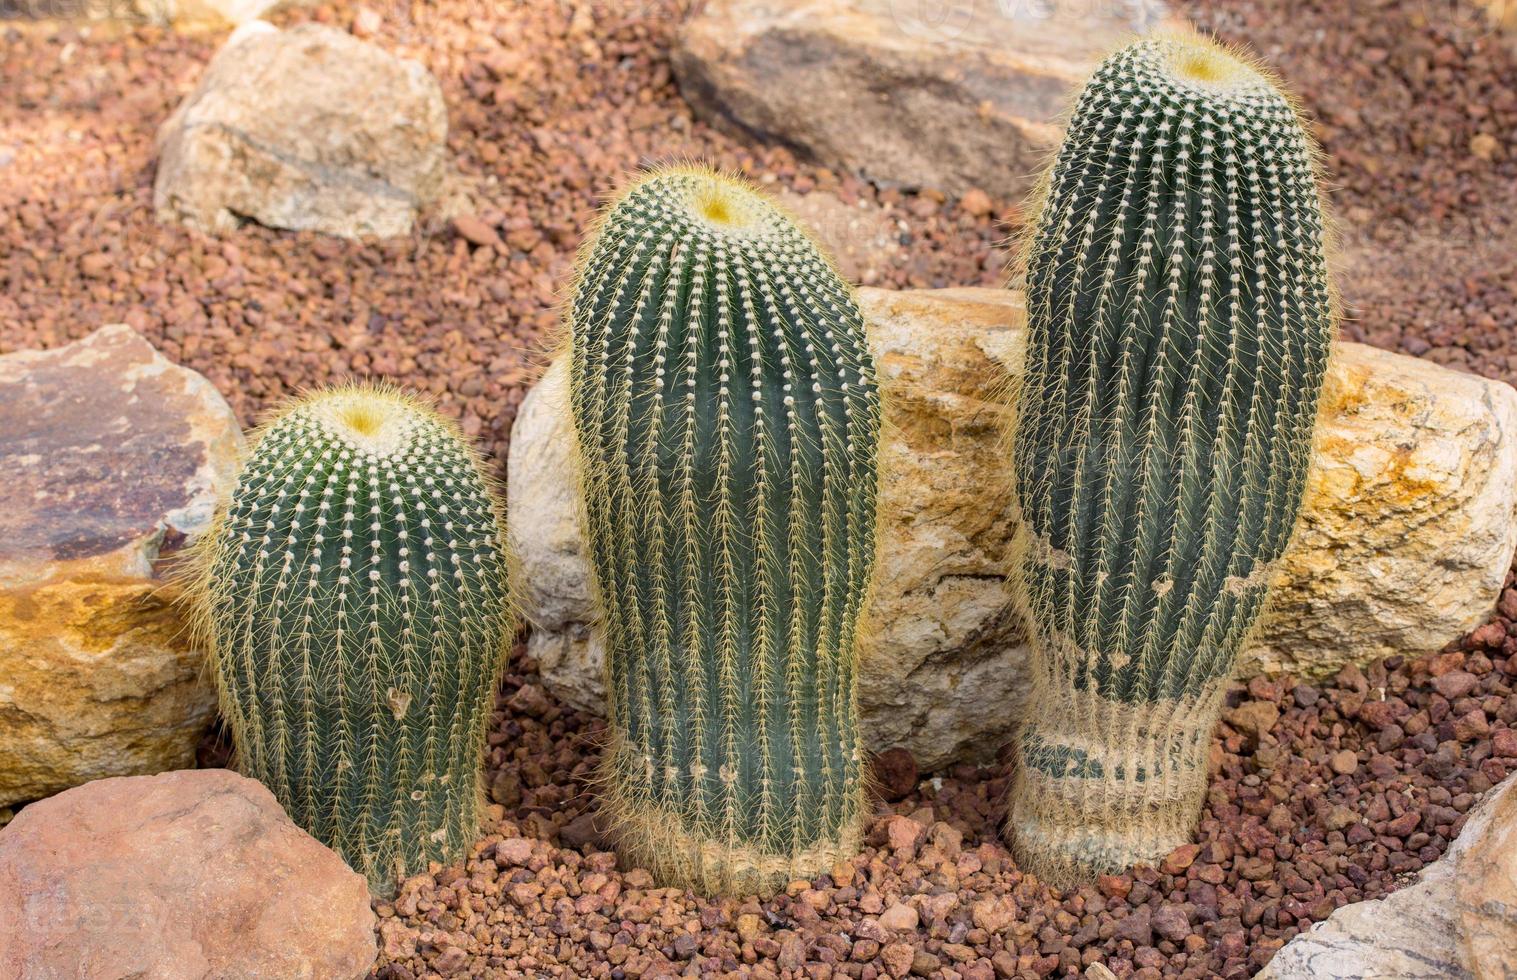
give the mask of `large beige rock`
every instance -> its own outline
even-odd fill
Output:
[[[1006,199],[1024,194],[1059,134],[1056,121],[1100,57],[1161,20],[1162,0],[1078,3],[917,2],[913,0],[711,0],[683,26],[672,60],[683,94],[702,117],[796,147],[828,165],[846,168],[883,183],[934,187],[957,194],[973,186]]]
[[[200,374],[171,364],[126,326],[109,326],[66,348],[0,356],[0,583],[0,805],[35,799],[102,776],[155,772],[192,764],[195,744],[213,716],[215,697],[199,653],[191,647],[165,571],[168,558],[209,528],[218,496],[233,478],[243,436],[227,403]]]
[[[366,880],[346,866],[341,858],[295,825],[264,786],[224,769],[98,780],[27,807],[0,834],[0,976],[44,980],[117,980],[129,977],[156,980],[349,980],[365,976],[378,954]]]
[[[204,231],[222,234],[246,218],[275,228],[314,230],[350,238],[405,235],[420,212],[437,200],[445,184],[447,116],[439,84],[424,67],[331,27],[309,23],[282,32],[256,21],[240,28],[212,60],[199,85],[159,129],[154,203],[160,220],[178,221]]]
[[[1266,980],[1506,980],[1517,975],[1517,775],[1496,786],[1470,814],[1463,830],[1441,859],[1421,871],[1414,882],[1382,899],[1346,905],[1284,946],[1256,978]]]
[[[1023,707],[1028,653],[1024,627],[1010,609],[1004,560],[1013,528],[998,382],[1020,372],[1024,336],[1022,298],[1015,291],[982,289],[899,292],[865,289],[860,293],[892,416],[882,453],[884,510],[878,579],[860,682],[861,709],[871,749],[903,745],[929,770],[956,760],[988,758],[1009,736]],[[1335,353],[1302,524],[1280,577],[1275,611],[1244,658],[1244,673],[1289,669],[1307,674],[1327,673],[1344,663],[1433,651],[1478,623],[1493,607],[1517,543],[1517,392],[1503,384],[1359,345],[1342,344]],[[535,627],[528,643],[549,685],[576,707],[601,710],[604,653],[596,636],[575,497],[576,467],[565,409],[564,366],[559,363],[525,399],[513,431],[509,463],[511,537],[523,565],[524,606]]]

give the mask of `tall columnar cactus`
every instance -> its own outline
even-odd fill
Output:
[[[579,447],[588,535],[607,648],[613,739],[606,764],[607,803],[625,858],[654,870],[666,882],[714,892],[754,892],[826,869],[856,848],[864,775],[858,740],[855,683],[857,629],[873,570],[879,399],[861,317],[851,290],[795,223],[746,184],[705,170],[675,167],[642,178],[609,207],[582,259],[572,300],[572,409]]]
[[[398,878],[462,858],[477,834],[483,741],[501,661],[513,629],[496,496],[476,454],[453,425],[413,398],[390,388],[351,386],[309,395],[270,420],[257,435],[227,505],[197,556],[193,596],[242,771],[267,785],[298,824],[339,852],[383,896]]]
[[[1018,593],[1035,633],[1033,711],[1021,735],[1009,830],[1020,863],[1054,881],[1069,881],[1155,859],[1190,838],[1204,794],[1208,743],[1227,678],[1266,601],[1272,575],[1291,535],[1303,495],[1319,394],[1335,328],[1335,310],[1324,261],[1324,229],[1314,151],[1290,102],[1263,70],[1199,36],[1143,39],[1103,61],[1084,90],[1051,171],[1026,256],[1030,340],[1014,441],[1015,490],[1022,521],[1017,550]]]

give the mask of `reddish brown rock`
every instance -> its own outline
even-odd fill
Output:
[[[364,976],[376,957],[375,922],[365,881],[335,854],[293,824],[264,786],[226,770],[189,770],[158,775],[99,780],[27,807],[0,834],[0,977],[87,978],[151,977],[157,980],[238,980],[242,978],[354,978]]]
[[[214,712],[214,693],[204,677],[201,654],[192,649],[166,573],[167,559],[207,529],[219,494],[232,481],[243,437],[228,405],[202,376],[170,363],[127,326],[108,326],[76,343],[47,352],[22,352],[0,357],[0,497],[0,720],[0,805],[39,798],[92,779],[192,766],[195,745]]]

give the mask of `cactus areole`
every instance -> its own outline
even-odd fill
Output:
[[[608,751],[604,800],[626,860],[651,868],[665,883],[714,892],[758,892],[826,869],[855,851],[863,802],[855,688],[857,631],[873,569],[879,400],[860,313],[849,287],[787,216],[742,182],[697,168],[674,168],[644,177],[609,206],[584,253],[572,301],[572,402],[594,574],[607,648],[613,741]]]
[[[267,785],[294,820],[367,877],[374,893],[389,894],[397,879],[426,870],[428,861],[461,861],[477,834],[484,735],[501,661],[513,629],[496,499],[475,454],[453,424],[393,389],[356,386],[314,393],[276,416],[257,434],[225,510],[197,556],[193,597],[242,771]]]
[[[1035,634],[1033,713],[1017,742],[1017,768],[1008,830],[1020,864],[1048,879],[1067,882],[1156,860],[1191,837],[1204,793],[1208,742],[1235,659],[1266,603],[1272,574],[1292,535],[1307,475],[1316,411],[1336,321],[1324,258],[1324,228],[1314,153],[1291,102],[1259,67],[1199,36],[1143,39],[1104,60],[1085,88],[1044,186],[1044,199],[1026,252],[1030,340],[1014,438],[1015,494],[1020,512],[1015,591]]]

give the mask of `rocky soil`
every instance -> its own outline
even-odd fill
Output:
[[[556,977],[756,976],[964,978],[1074,976],[1098,962],[1120,977],[1242,977],[1257,971],[1292,935],[1347,903],[1384,896],[1444,852],[1476,798],[1517,767],[1517,579],[1512,574],[1502,595],[1501,616],[1446,652],[1418,660],[1347,668],[1324,684],[1256,680],[1234,692],[1212,748],[1214,771],[1195,844],[1176,849],[1162,864],[1071,891],[1056,891],[1017,871],[996,832],[1006,780],[1000,770],[965,767],[919,782],[909,757],[893,751],[878,766],[884,789],[862,855],[769,901],[708,901],[654,886],[645,870],[619,871],[596,823],[592,780],[604,726],[553,701],[520,649],[512,661],[489,742],[490,824],[467,864],[405,881],[395,902],[376,904],[382,945],[378,978],[551,976]]]
[[[555,331],[557,299],[587,217],[625,171],[644,162],[697,154],[805,195],[828,194],[887,223],[903,247],[869,269],[870,284],[901,287],[998,284],[1007,257],[994,247],[1024,220],[1018,202],[877,189],[770,148],[746,147],[695,122],[672,83],[667,55],[679,0],[572,4],[443,0],[428,4],[338,5],[284,15],[351,27],[436,73],[450,111],[449,149],[464,175],[468,214],[451,222],[434,218],[410,238],[371,245],[249,227],[222,241],[153,221],[153,132],[195,82],[221,36],[8,24],[0,28],[0,215],[0,314],[0,352],[61,345],[112,321],[131,323],[170,358],[204,373],[247,421],[291,390],[354,374],[383,373],[430,392],[502,461],[516,407]],[[1256,683],[1238,693],[1214,749],[1217,769],[1196,846],[1175,852],[1163,865],[1064,894],[1021,877],[994,833],[1004,774],[964,768],[918,784],[909,761],[895,754],[883,768],[888,791],[861,857],[768,902],[708,902],[656,889],[643,871],[617,872],[594,827],[591,783],[600,725],[553,702],[522,653],[513,658],[491,742],[492,823],[468,865],[412,880],[378,911],[383,949],[376,977],[647,976],[750,971],[754,975],[971,978],[1067,975],[1099,960],[1119,976],[1243,976],[1259,968],[1290,935],[1345,903],[1382,895],[1443,852],[1475,797],[1517,765],[1517,590],[1505,591],[1499,618],[1444,655],[1344,672],[1329,684]],[[1517,60],[1454,0],[1180,0],[1200,25],[1253,45],[1285,73],[1318,123],[1342,226],[1346,336],[1517,381],[1517,235],[1511,224],[1517,189]]]

